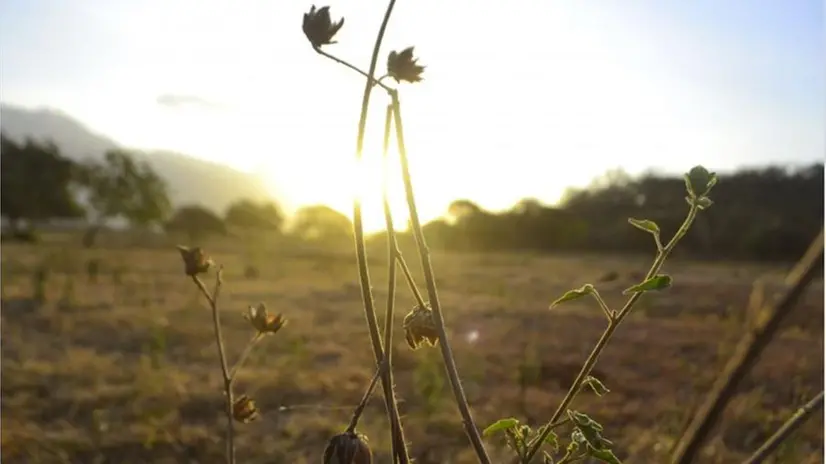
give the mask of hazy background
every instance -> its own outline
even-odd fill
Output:
[[[503,209],[528,196],[553,204],[568,186],[583,186],[610,168],[620,167],[634,175],[649,168],[677,174],[700,162],[717,171],[771,162],[800,164],[823,158],[826,92],[823,1],[816,0],[766,0],[625,2],[620,0],[479,2],[422,0],[397,4],[382,54],[413,44],[426,67],[424,83],[402,88],[407,137],[424,220],[441,215],[455,198],[467,198],[490,210]],[[208,0],[8,0],[0,3],[0,97],[4,103],[24,108],[52,108],[126,147],[177,152],[254,173],[265,194],[275,194],[287,209],[323,202],[349,215],[352,191],[345,175],[351,167],[362,78],[314,54],[301,33],[300,20],[309,3],[255,0],[236,2]],[[345,24],[329,51],[365,67],[385,1],[331,2],[333,17],[345,16]],[[376,154],[385,99],[377,93],[367,150]],[[368,229],[379,229],[382,224],[379,205],[368,206]],[[398,224],[405,224],[405,215],[397,200]],[[5,110],[3,126],[12,124]]]

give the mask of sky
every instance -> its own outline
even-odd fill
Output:
[[[826,42],[823,0],[451,0],[398,0],[383,46],[379,70],[383,72],[386,53],[412,45],[425,68],[423,83],[400,85],[406,143],[423,220],[443,215],[452,199],[467,198],[491,210],[504,209],[529,196],[553,204],[570,186],[583,186],[610,169],[620,167],[633,174],[649,169],[679,174],[700,163],[717,172],[766,163],[799,164],[824,159],[826,147]],[[290,206],[325,203],[349,215],[352,208],[355,136],[364,81],[360,76],[314,53],[301,31],[301,19],[311,2],[272,0],[6,0],[0,3],[0,101],[27,107],[50,107],[66,112],[93,129],[133,148],[174,150],[261,174]],[[346,22],[328,51],[366,69],[385,5],[381,0],[330,2],[333,18],[344,17]],[[379,229],[383,221],[378,201],[381,140],[386,95],[373,93],[365,153],[367,164],[358,190],[365,195],[366,227]],[[393,208],[402,224],[407,221],[401,193],[393,198]]]

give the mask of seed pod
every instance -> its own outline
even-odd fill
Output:
[[[391,51],[388,56],[387,65],[387,74],[398,82],[405,81],[412,83],[418,82],[422,80],[422,74],[426,66],[418,65],[418,58],[413,58],[414,48],[412,46],[402,50],[401,52]]]
[[[232,412],[234,419],[243,423],[248,423],[258,418],[259,414],[258,410],[253,400],[248,395],[242,395],[233,402]]]
[[[372,464],[372,454],[367,442],[366,436],[350,431],[346,431],[331,438],[324,451],[323,464]]]
[[[308,13],[304,13],[302,28],[307,38],[315,49],[322,46],[337,43],[333,39],[336,34],[341,28],[344,22],[344,18],[336,22],[332,21],[329,6],[324,6],[318,9],[313,5]]]
[[[184,265],[185,274],[188,276],[195,276],[199,274],[207,272],[213,264],[212,260],[207,256],[200,247],[189,248],[191,247],[178,246]]]
[[[412,311],[406,315],[403,322],[403,326],[407,343],[414,350],[418,349],[422,344],[426,343],[431,346],[435,346],[439,339],[439,334],[432,317],[432,310],[428,307],[423,307],[416,305]]]
[[[261,335],[270,334],[274,334],[282,328],[286,323],[286,319],[280,314],[270,314],[263,303],[259,303],[256,307],[249,306],[247,312],[244,316]]]

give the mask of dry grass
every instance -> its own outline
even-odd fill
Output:
[[[220,463],[223,459],[224,421],[211,322],[207,305],[183,273],[179,255],[173,246],[82,250],[73,241],[62,244],[2,246],[2,459],[4,463],[76,462],[81,463]],[[253,332],[241,315],[246,306],[261,301],[287,317],[290,325],[258,347],[240,374],[237,392],[251,394],[263,413],[261,420],[238,427],[238,459],[244,463],[318,463],[328,438],[342,430],[375,371],[351,250],[299,250],[283,245],[253,245],[243,240],[244,247],[223,243],[205,245],[225,268],[222,310],[229,361],[233,362]],[[592,281],[611,305],[622,303],[621,290],[637,281],[648,267],[650,257],[487,255],[433,254],[448,328],[469,399],[479,425],[510,415],[539,425],[551,415],[605,326],[605,317],[587,298],[549,313],[548,303],[569,289]],[[727,358],[741,328],[752,280],[769,272],[778,283],[784,269],[756,265],[692,263],[672,257],[664,269],[675,277],[675,286],[661,294],[645,296],[598,363],[595,374],[612,390],[605,398],[583,395],[574,405],[604,424],[619,456],[631,462],[665,462],[668,449]],[[787,328],[768,350],[733,403],[703,462],[734,462],[756,448],[801,404],[823,389],[823,284],[820,278],[810,288]],[[412,455],[420,464],[476,462],[464,436],[436,348],[410,352],[400,335],[395,346],[395,378]],[[821,415],[798,431],[776,456],[779,462],[822,463],[823,423]],[[369,436],[378,462],[389,462],[389,433],[381,398],[375,396],[358,429]],[[376,302],[383,302],[386,292],[383,248],[377,247],[370,255]],[[31,300],[34,268],[48,262],[47,301],[40,307]],[[400,279],[397,329],[413,299]],[[524,390],[519,388],[518,371],[523,363],[531,363],[538,373]],[[96,283],[87,279],[87,262],[99,258],[101,270]],[[413,250],[404,251],[415,274],[419,271]],[[494,462],[504,460],[497,444],[490,447]]]

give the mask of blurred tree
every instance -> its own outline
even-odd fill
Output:
[[[85,187],[89,203],[95,216],[83,240],[84,246],[93,246],[99,231],[106,220],[114,218],[125,218],[132,226],[147,227],[153,224],[160,224],[170,213],[171,207],[166,184],[147,163],[137,163],[132,154],[121,150],[114,150],[106,153],[103,163],[90,161],[83,163],[78,171],[78,181]]]
[[[0,134],[0,199],[0,214],[7,219],[13,238],[21,238],[31,236],[36,222],[53,218],[74,218],[83,217],[85,212],[75,199],[73,188],[73,176],[75,172],[75,163],[61,156],[57,147],[51,143],[41,143],[30,140],[20,144]],[[25,221],[26,231],[22,229]]]
[[[283,215],[279,207],[273,202],[267,202],[257,203],[247,199],[242,199],[231,204],[226,211],[224,218],[226,225],[232,227],[237,227],[242,229],[268,231],[280,231],[282,227],[284,219]]]
[[[168,232],[178,233],[182,233],[186,234],[191,244],[203,239],[209,235],[224,234],[226,233],[225,225],[222,219],[212,211],[204,207],[197,205],[187,205],[176,210],[170,219],[166,222],[165,227]]]
[[[315,205],[301,208],[294,215],[291,229],[293,234],[306,240],[321,242],[336,243],[342,243],[351,240],[353,231],[351,221],[348,217],[329,207],[322,205]]]
[[[657,222],[665,238],[671,236],[682,223],[686,210],[684,183],[681,177],[648,172],[634,179],[618,169],[608,172],[585,189],[568,189],[558,207],[545,206],[535,199],[523,199],[509,210],[499,213],[485,211],[470,200],[457,200],[450,205],[446,218],[426,225],[426,230],[436,246],[457,250],[532,250],[541,251],[571,249],[606,251],[651,252],[651,237],[629,226],[626,220],[630,217],[649,219]],[[799,257],[822,226],[824,218],[824,164],[819,163],[797,169],[772,166],[756,169],[746,169],[722,175],[714,191],[715,205],[698,217],[697,222],[682,242],[679,252],[701,257],[792,260]]]

